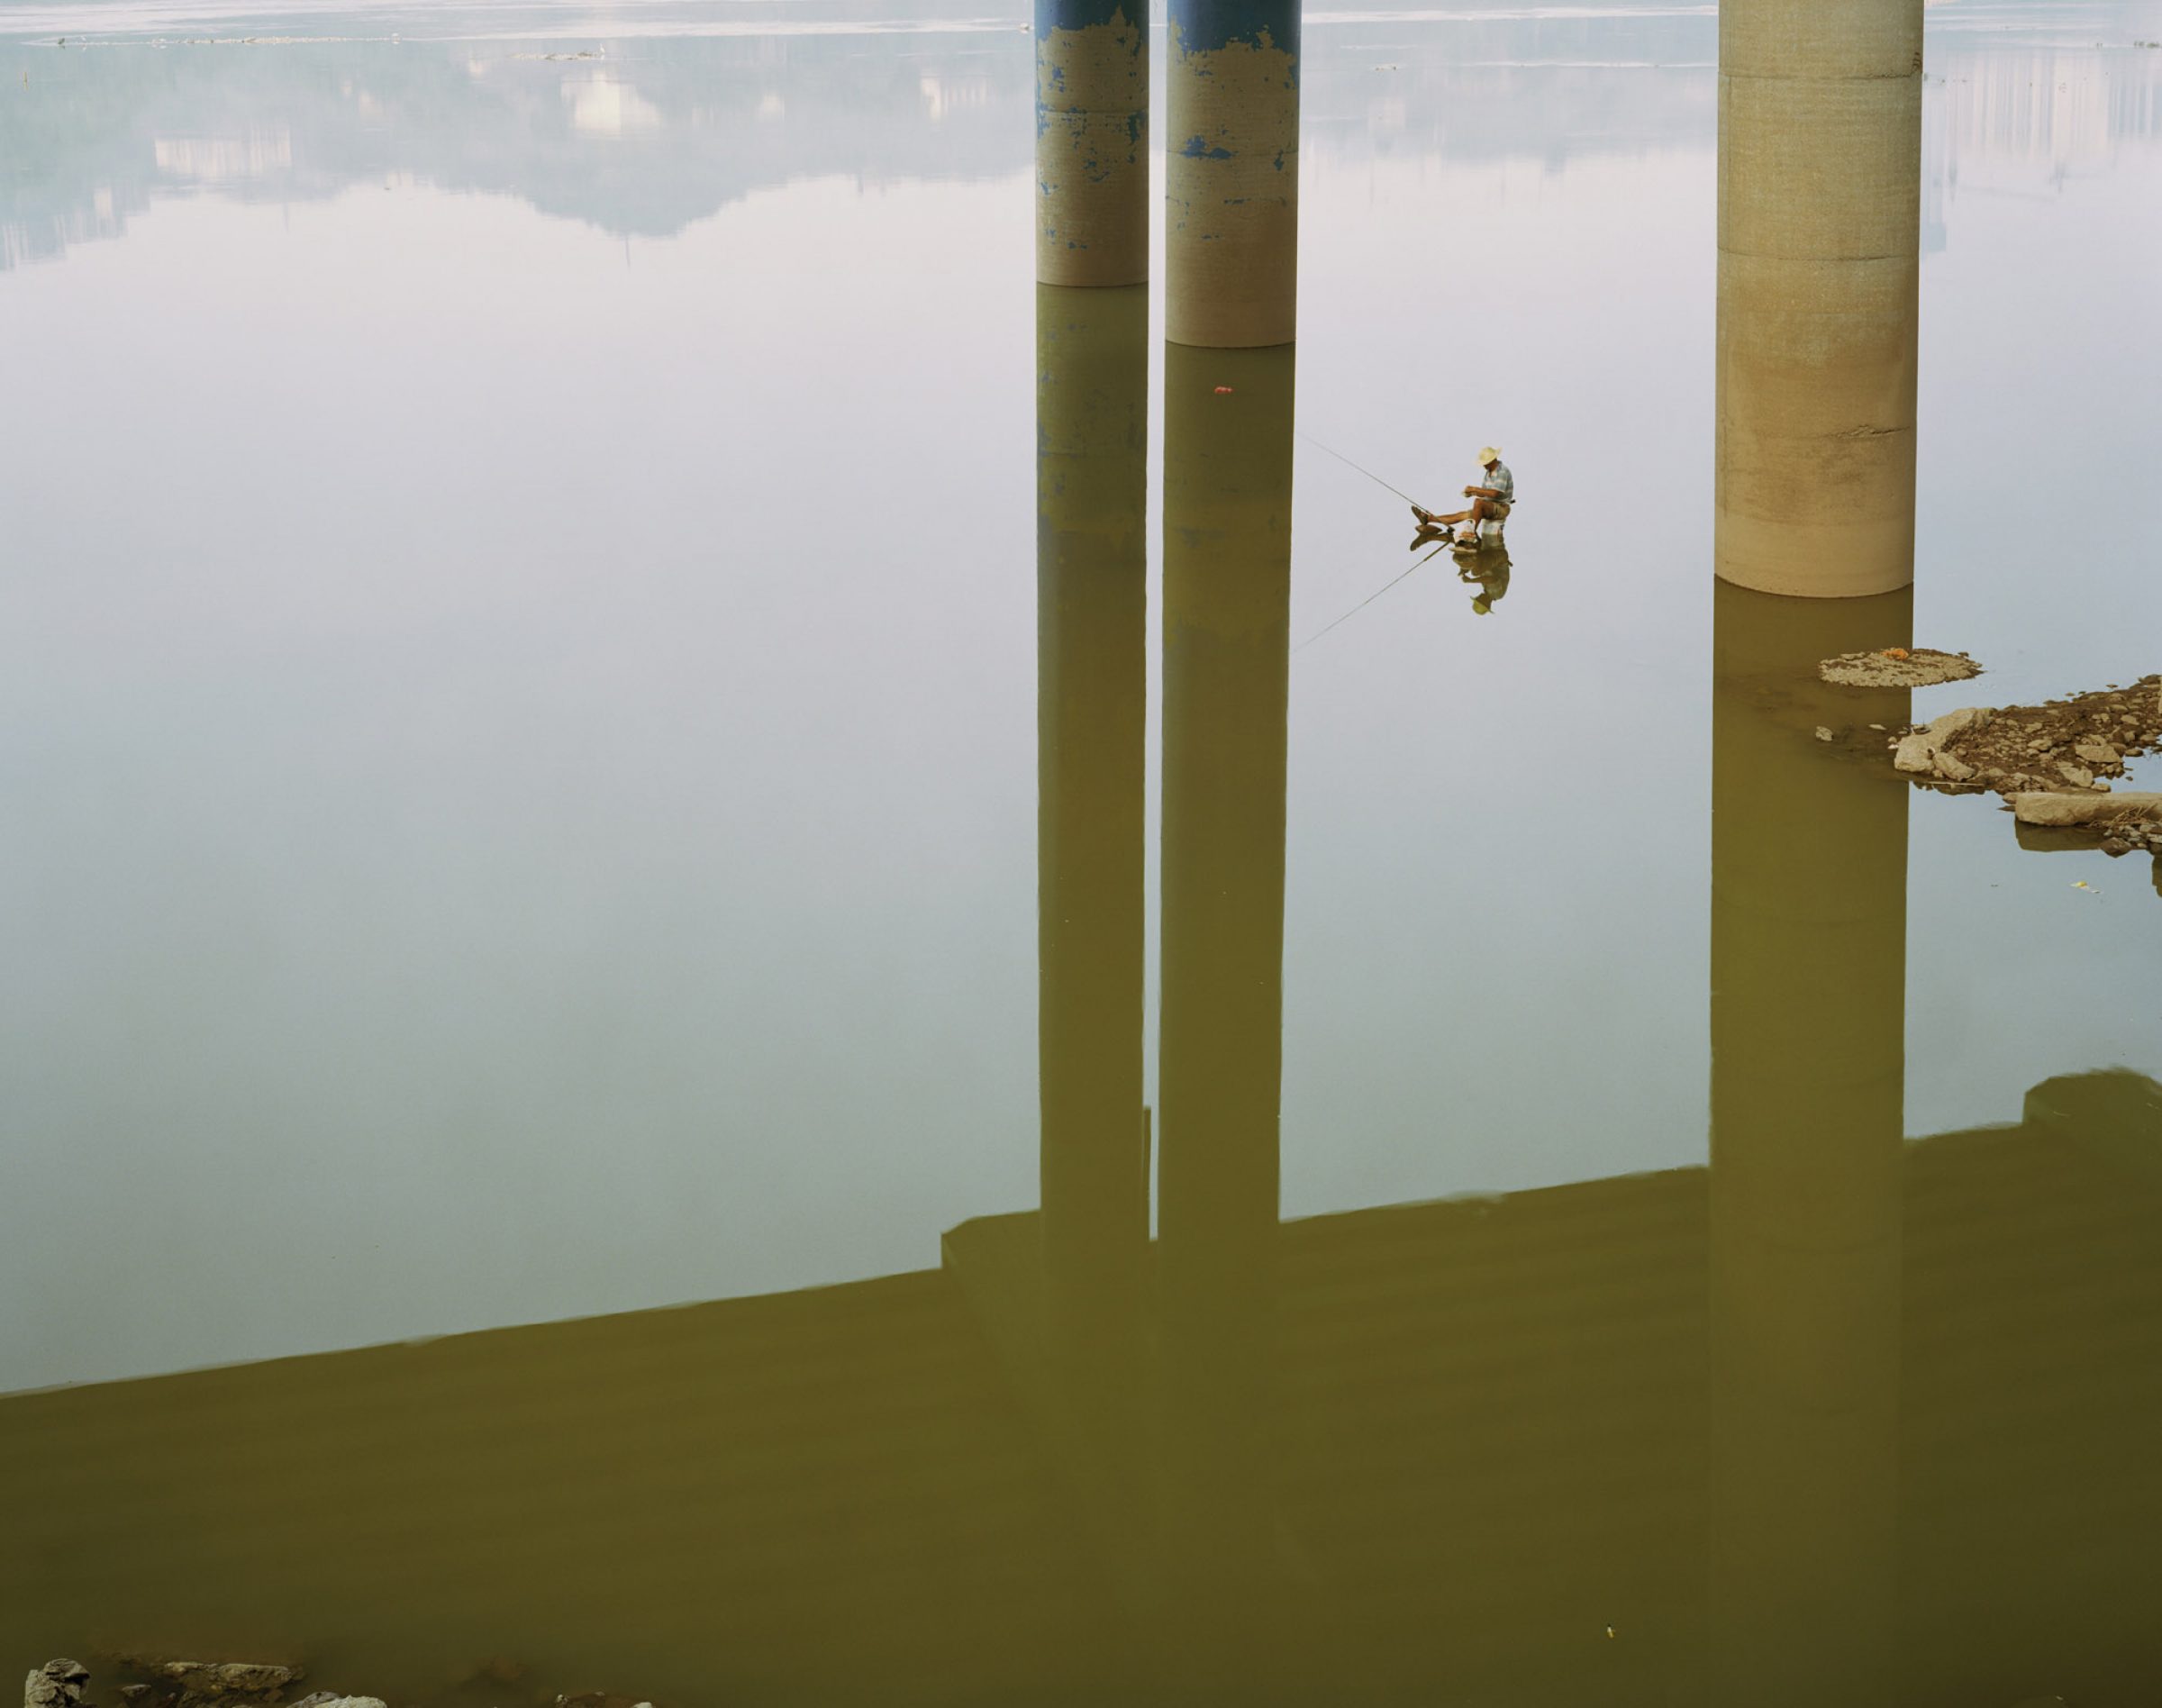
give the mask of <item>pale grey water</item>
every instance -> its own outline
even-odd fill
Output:
[[[1027,226],[1030,44],[1020,15],[805,2],[793,5],[195,8],[0,5],[0,1000],[2,1389],[113,1377],[922,1268],[952,1223],[1036,1201],[1034,312]],[[1404,487],[1451,491],[1478,443],[1504,446],[1522,491],[1509,597],[1482,619],[1453,578],[1421,575],[1293,660],[1283,1131],[1285,1216],[1701,1162],[1705,1129],[1715,18],[1704,8],[1308,14],[1298,425]],[[1917,713],[2125,680],[2156,666],[2162,75],[2162,6],[1952,5],[1930,13],[1916,639],[1984,659],[1983,682],[1918,695]],[[1988,803],[1920,797],[1910,805],[1907,1131],[2013,1121],[2030,1085],[2104,1065],[2162,1076],[2162,904],[2143,860],[2026,853]],[[1399,503],[1302,441],[1294,516],[1294,640],[1316,631],[1404,565]]]

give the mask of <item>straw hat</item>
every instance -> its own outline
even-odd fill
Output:
[[[1492,462],[1499,460],[1501,454],[1499,449],[1489,445],[1482,449],[1478,454],[1478,464],[1483,467]]]

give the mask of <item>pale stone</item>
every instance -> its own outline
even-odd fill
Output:
[[[1903,772],[1930,775],[1934,769],[1935,750],[1926,731],[1918,731],[1911,733],[1901,740],[1894,752],[1894,767]]]
[[[1947,741],[1961,732],[1986,728],[1994,713],[1991,708],[1966,707],[1944,713],[1928,724],[1919,727],[1902,740],[1894,755],[1894,765],[1900,771],[1926,775],[1938,772],[1938,755]]]
[[[24,1708],[74,1708],[82,1702],[83,1687],[89,1678],[88,1671],[73,1659],[56,1658],[28,1673],[25,1682]]]
[[[2144,822],[2162,822],[2162,793],[2144,792],[2097,795],[2076,795],[2050,791],[2035,791],[2013,795],[2012,803],[2017,821],[2030,824],[2060,826]]]

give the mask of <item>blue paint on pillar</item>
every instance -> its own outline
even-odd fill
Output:
[[[1180,52],[1217,50],[1232,44],[1268,45],[1293,56],[1293,82],[1295,86],[1303,7],[1298,0],[1170,0],[1169,15],[1175,45]]]
[[[1054,29],[1076,30],[1112,23],[1121,13],[1132,17],[1135,8],[1126,4],[1126,0],[1035,0],[1033,15],[1036,38],[1040,41]]]
[[[1290,342],[1295,335],[1300,0],[1170,0],[1169,136],[1167,189],[1167,335],[1176,343],[1219,348],[1265,347]]]
[[[1035,0],[1037,213],[1037,277],[1044,283],[1104,286],[1136,283],[1147,277],[1149,53],[1146,0]]]

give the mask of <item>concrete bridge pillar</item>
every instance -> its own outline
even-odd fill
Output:
[[[1721,5],[1715,566],[1722,579],[1762,591],[1821,597],[1877,594],[1909,584],[1912,577],[1923,0],[1727,0]]]
[[[1906,722],[1909,695],[1831,688],[1814,675],[1820,658],[1907,641],[1912,622],[1912,589],[1845,602],[1784,598],[1715,585],[1711,980],[1712,1057],[1710,1202],[1712,1404],[1708,1701],[1789,1708],[1898,1703],[1897,1619],[1907,786],[1885,774],[1881,753],[1856,754],[1817,740],[1813,730]]]
[[[1290,343],[1295,336],[1301,6],[1298,0],[1170,0],[1167,88],[1167,336],[1173,343],[1217,348],[1267,347]]]
[[[1141,285],[1102,291],[1038,286],[1039,1004],[1041,1216],[1049,1339],[1071,1404],[1096,1415],[1107,1405],[1140,1408],[1143,1273],[1149,1231],[1147,1140],[1143,1125],[1144,858],[1147,570],[1148,291]],[[1132,1442],[1140,1431],[1103,1418],[1102,1438]]]
[[[1037,278],[1044,284],[1109,287],[1141,282],[1149,278],[1149,30],[1146,0],[1036,0],[1034,27],[1037,86]]]

